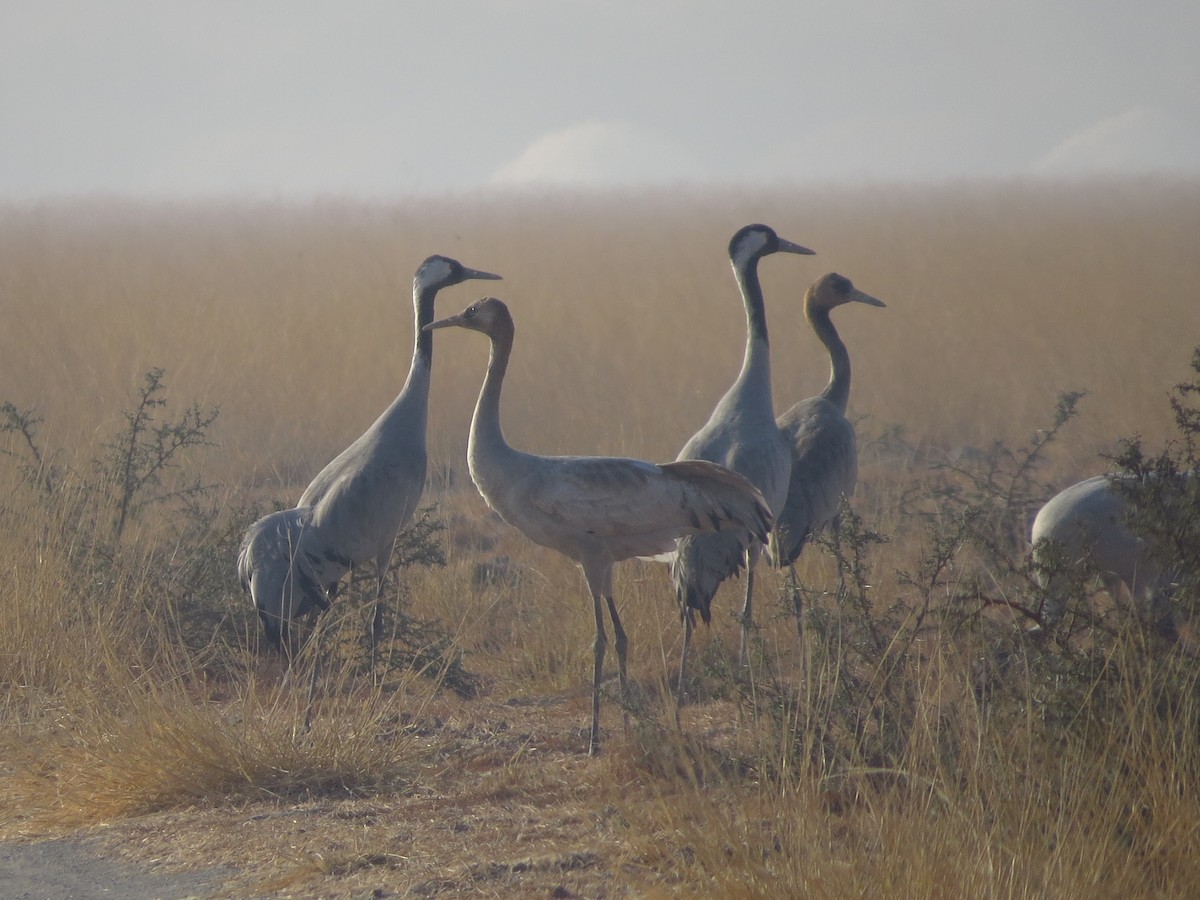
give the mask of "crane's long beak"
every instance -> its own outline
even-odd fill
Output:
[[[463,266],[463,280],[502,280],[502,276],[484,271],[471,269]]]
[[[815,255],[815,251],[782,238],[778,238],[778,252],[785,252],[802,255]]]
[[[875,297],[853,287],[848,301],[855,302],[860,302],[874,307],[885,308],[887,304]]]
[[[431,331],[431,330],[461,325],[463,320],[463,314],[459,313],[428,324],[421,331]],[[499,276],[490,276],[493,278],[499,278]]]

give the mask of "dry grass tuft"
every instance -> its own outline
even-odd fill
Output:
[[[5,784],[6,800],[31,829],[77,826],[163,811],[231,801],[328,796],[368,796],[384,791],[403,792],[424,758],[418,744],[402,725],[413,698],[360,692],[323,701],[311,729],[305,732],[305,691],[252,686],[241,698],[220,703],[206,702],[187,691],[132,686],[122,711],[78,710],[32,746],[12,749],[12,773]]]

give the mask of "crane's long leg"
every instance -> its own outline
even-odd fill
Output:
[[[314,627],[317,632],[313,648],[314,657],[312,670],[309,682],[303,733],[307,734],[311,729],[318,683],[322,672],[325,656],[325,652],[321,642],[323,635],[325,620],[321,619]]]
[[[600,744],[600,691],[602,672],[607,640],[604,625],[604,617],[600,594],[593,590],[592,593],[596,625],[596,634],[594,646],[594,660],[592,716],[589,743],[589,755],[598,755]]]
[[[690,607],[686,607],[683,612],[684,632],[684,639],[681,653],[680,668],[675,711],[676,725],[680,723],[680,710],[685,702],[686,676],[687,661],[694,629],[694,612]]]
[[[789,583],[788,587],[792,598],[799,638],[803,646],[804,633],[803,610],[804,603],[794,563],[789,566]]]
[[[612,562],[604,559],[588,558],[580,562],[593,602],[596,625],[596,636],[594,650],[593,705],[589,747],[589,755],[595,755],[599,752],[600,738],[600,691],[607,640],[605,631],[602,598],[607,602],[614,625],[620,668],[620,676],[622,688],[626,687],[626,656],[627,640],[612,599]]]
[[[340,582],[335,582],[326,588],[324,594],[325,602],[313,611],[309,641],[313,647],[314,661],[309,683],[303,732],[308,733],[311,729],[317,686],[322,672],[325,656],[323,642],[327,621],[321,614],[329,609],[333,598],[337,596],[340,590]],[[351,572],[351,581],[355,576]],[[289,665],[289,675],[291,670]]]
[[[378,644],[383,631],[384,602],[381,596],[377,595],[375,600],[369,634],[370,652],[370,668],[374,673],[378,652]]]
[[[798,577],[794,563],[789,566],[789,578],[788,589],[791,594],[798,634],[798,642],[802,671],[807,672],[809,659],[808,650],[805,640],[804,627],[804,595]]]
[[[619,670],[619,680],[622,696],[623,725],[627,737],[629,729],[627,666],[627,655],[628,639],[622,626],[614,600],[610,595],[605,597],[614,630],[614,640],[618,658]]]
[[[374,679],[378,644],[383,632],[384,614],[385,606],[383,596],[385,588],[386,576],[390,563],[390,550],[386,557],[378,558],[376,567],[377,583],[371,623],[369,627],[369,667]]]
[[[741,639],[738,662],[740,667],[747,665],[747,660],[749,633],[752,626],[752,600],[754,581],[754,572],[758,554],[757,546],[752,543],[745,551],[746,581],[744,604],[740,615],[741,631]]]

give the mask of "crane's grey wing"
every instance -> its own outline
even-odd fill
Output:
[[[315,508],[326,498],[333,487],[344,479],[347,474],[353,474],[368,466],[371,457],[370,430],[355,440],[319,471],[306,488],[297,503],[298,508],[310,507]]]
[[[384,563],[390,555],[398,532],[410,521],[418,506],[424,487],[427,460],[423,439],[394,442],[381,451],[374,435],[368,432],[321,472],[305,492],[302,500],[312,500],[314,522],[320,529],[326,550],[342,558],[347,565],[372,560]]]
[[[776,420],[792,451],[792,464],[787,497],[775,524],[768,550],[771,561],[778,566],[790,565],[798,558],[811,535],[830,524],[838,515],[843,497],[852,497],[857,479],[856,435],[853,426],[834,405],[819,397],[795,405]]]
[[[523,497],[523,507],[564,529],[579,532],[581,540],[590,539],[606,544],[614,559],[669,552],[680,535],[745,526],[765,535],[770,517],[759,493],[743,479],[718,466],[702,462],[673,463],[661,465],[621,458],[547,458],[543,476],[530,484]]]

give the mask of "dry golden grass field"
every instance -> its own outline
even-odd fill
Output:
[[[98,199],[0,208],[0,402],[7,402],[0,475],[0,839],[87,835],[109,854],[174,871],[221,867],[216,896],[784,897],[1200,897],[1200,694],[1191,638],[1164,649],[1103,596],[1054,642],[1025,636],[1038,596],[1023,562],[1029,513],[1052,490],[1105,470],[1122,437],[1158,450],[1177,435],[1168,399],[1200,342],[1200,183],[1116,181],[1052,187],[1027,184],[629,196],[467,197],[407,203],[144,205]],[[818,252],[763,260],[777,411],[822,389],[829,363],[800,314],[804,288],[834,270],[889,305],[845,307],[833,315],[855,363],[851,407],[861,443],[856,514],[837,541],[809,547],[797,568],[808,619],[798,636],[787,574],[759,565],[756,642],[747,673],[735,666],[740,581],[721,588],[711,629],[699,629],[694,697],[677,729],[671,712],[682,630],[665,565],[634,561],[617,566],[616,594],[631,641],[631,728],[624,732],[611,664],[603,754],[586,755],[593,622],[579,571],[490,516],[465,472],[466,431],[488,353],[484,337],[455,330],[436,333],[430,423],[429,530],[419,548],[445,562],[402,566],[389,593],[394,656],[373,674],[363,668],[361,583],[322,620],[328,657],[309,706],[310,651],[286,680],[278,660],[257,648],[257,624],[237,585],[233,562],[241,532],[257,513],[294,502],[314,474],[373,421],[402,385],[412,353],[411,273],[432,252],[505,277],[443,290],[437,314],[449,316],[488,291],[508,301],[518,330],[502,408],[508,441],[531,452],[673,458],[738,373],[746,322],[725,249],[734,230],[755,220]],[[219,416],[154,469],[154,431],[141,432],[143,455],[122,453],[147,372],[165,370],[146,410],[164,428],[219,409]],[[1054,431],[1056,403],[1064,392],[1085,391],[1076,414]],[[121,461],[153,477],[122,482]]]

